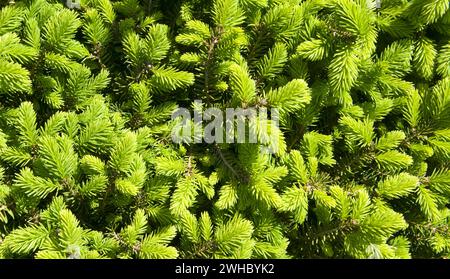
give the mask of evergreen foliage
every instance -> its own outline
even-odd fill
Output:
[[[70,8],[60,0],[24,0],[20,1],[0,1],[0,258],[396,258],[449,258],[450,248],[450,2],[446,0],[383,0],[379,9],[373,0],[158,0],[80,0],[80,8]],[[171,139],[172,113],[178,106],[196,110],[194,100],[202,100],[204,107],[231,108],[277,108],[280,112],[280,128],[270,119],[254,118],[248,124],[248,129],[257,135],[259,143],[174,143]],[[260,152],[263,147],[269,147],[274,153]]]

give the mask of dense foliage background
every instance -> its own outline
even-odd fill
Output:
[[[370,0],[172,0],[80,0],[79,6],[55,0],[2,1],[0,10],[0,258],[349,258],[373,258],[448,257],[450,253],[450,170],[450,4],[448,0],[383,0],[380,7]],[[261,144],[174,144],[170,132],[177,122],[170,119],[177,106],[202,111],[193,105],[193,100],[202,100],[204,107],[233,108],[259,107],[278,108],[281,113],[280,127],[267,134],[261,126],[275,126],[273,121],[256,118],[248,123],[261,139],[278,139],[279,144],[271,146],[275,154],[260,153]]]

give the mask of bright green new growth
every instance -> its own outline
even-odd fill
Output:
[[[379,9],[372,0],[171,0],[80,0],[81,9],[70,9],[59,0],[24,0],[20,1],[0,1],[0,258],[325,258],[446,258],[450,256],[450,5],[447,0],[383,0]],[[172,112],[179,107],[200,111],[194,100],[202,100],[203,107],[279,109],[279,126],[273,118],[254,117],[246,125],[247,130],[257,135],[258,143],[204,143],[175,144],[170,135],[176,122],[171,120]]]

